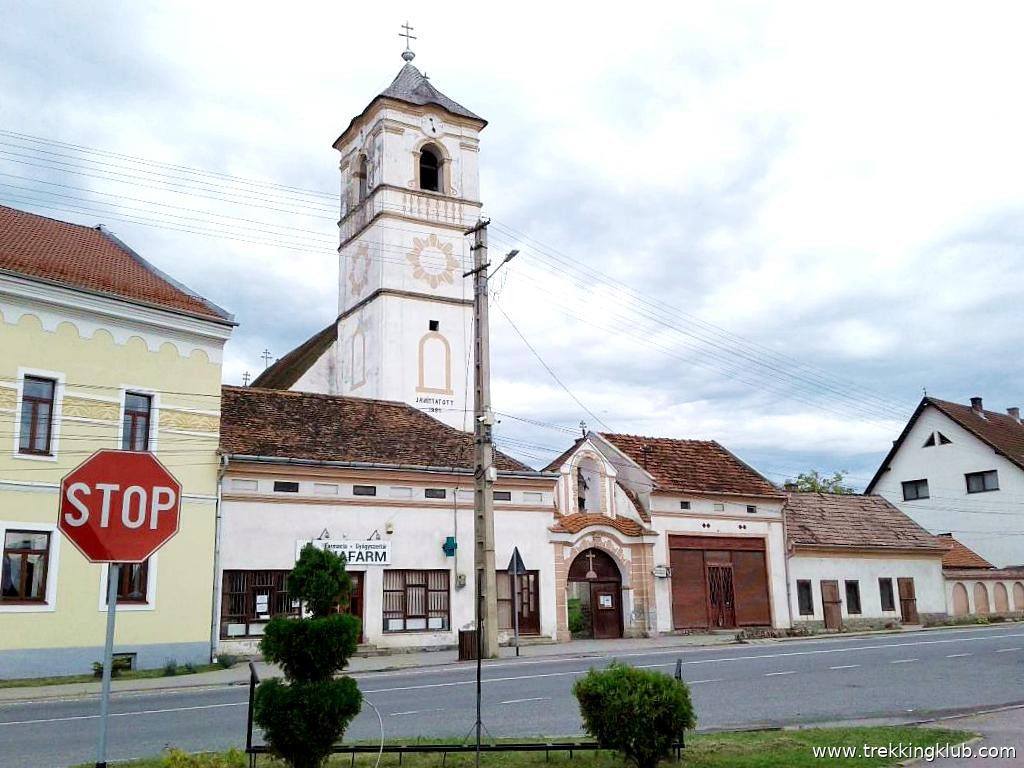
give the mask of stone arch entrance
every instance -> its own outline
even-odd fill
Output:
[[[596,639],[619,638],[623,635],[622,576],[613,558],[601,549],[589,548],[577,555],[570,566],[567,576],[567,593],[571,613],[576,605],[583,622],[574,634],[583,637],[592,637]]]

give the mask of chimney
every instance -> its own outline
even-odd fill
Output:
[[[1008,415],[1015,421],[1019,424],[1021,423],[1020,411],[1019,407],[1008,407],[1007,410]]]
[[[983,402],[982,397],[976,396],[971,398],[971,406],[974,411],[980,414],[983,412]]]

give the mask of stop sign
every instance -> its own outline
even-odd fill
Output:
[[[179,525],[181,485],[151,453],[103,449],[95,453],[62,479],[58,527],[91,563],[137,563],[145,560],[177,533]]]

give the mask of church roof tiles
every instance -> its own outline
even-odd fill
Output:
[[[482,118],[443,94],[431,84],[428,78],[420,72],[418,68],[410,62],[405,64],[389,87],[380,93],[378,97],[389,98],[420,106],[431,104],[439,106],[453,114],[475,120],[483,120]]]
[[[369,464],[414,467],[441,467],[466,470],[474,467],[474,436],[448,426],[412,406],[398,402],[246,387],[223,386],[222,390],[220,448],[225,454],[311,461],[355,462]],[[528,466],[496,450],[495,463],[499,471],[539,475]]]
[[[653,531],[648,530],[636,521],[621,517],[612,517],[602,514],[575,513],[558,518],[555,524],[548,529],[553,533],[568,533],[573,534],[589,527],[605,525],[611,527],[628,536],[655,535]]]

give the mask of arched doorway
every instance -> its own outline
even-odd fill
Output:
[[[953,612],[953,616],[965,616],[970,612],[969,605],[969,599],[967,590],[961,582],[955,582],[952,590]]]
[[[591,548],[582,552],[573,560],[567,575],[567,594],[570,613],[578,610],[577,627],[570,626],[576,636],[600,639],[623,637],[622,580],[619,569],[612,557],[602,550]]]

